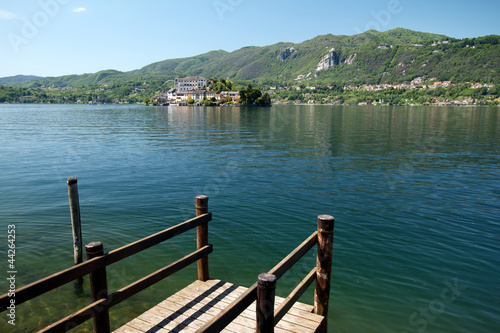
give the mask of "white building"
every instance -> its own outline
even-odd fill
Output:
[[[167,99],[170,100],[175,100],[176,98],[176,90],[174,89],[169,89],[167,92]]]
[[[179,102],[186,102],[190,99],[192,99],[196,101],[201,101],[205,99],[206,94],[206,90],[195,90],[197,91],[192,90],[194,91],[182,92],[177,92],[176,97],[176,101]]]
[[[202,88],[207,86],[207,79],[203,77],[185,77],[187,78],[178,79],[180,78],[175,78],[174,83],[174,88],[178,92],[186,92],[190,90],[201,90]]]

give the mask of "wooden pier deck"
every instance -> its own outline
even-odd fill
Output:
[[[168,298],[149,310],[113,332],[117,333],[162,332],[196,332],[246,291],[246,288],[230,283],[215,279],[204,282],[196,281]],[[296,302],[286,315],[282,318],[274,328],[276,333],[288,333],[295,332],[299,333],[315,332],[325,317],[312,313],[314,306]],[[256,303],[255,301],[221,332],[243,332],[254,333],[256,329]],[[279,297],[275,297],[275,309],[286,299]]]
[[[201,195],[196,197],[196,217],[165,229],[106,253],[102,242],[91,242],[85,245],[86,261],[79,257],[83,250],[75,248],[81,244],[78,228],[74,228],[75,265],[17,289],[15,293],[15,306],[89,275],[91,303],[42,329],[38,333],[53,333],[66,332],[89,320],[94,321],[94,333],[111,333],[109,314],[110,309],[147,288],[192,264],[197,264],[198,272],[197,280],[123,326],[114,331],[118,333],[159,332],[186,332],[207,333],[230,332],[283,333],[326,332],[330,291],[333,244],[334,218],[329,215],[318,215],[316,230],[268,272],[256,274],[257,281],[251,286],[246,288],[216,279],[210,279],[208,257],[214,246],[208,242],[208,224],[212,219],[212,215],[208,210],[208,196]],[[183,233],[196,228],[196,250],[111,293],[108,289],[106,267],[150,248]],[[275,296],[276,282],[313,248],[317,249],[316,264],[285,299]],[[70,178],[67,183],[73,218],[79,220],[78,195],[76,191],[76,179]],[[297,302],[304,293],[314,283],[314,306]],[[13,300],[8,292],[0,296],[0,312],[12,310]]]

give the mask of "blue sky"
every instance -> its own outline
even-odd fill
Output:
[[[500,0],[453,1],[443,0],[371,0],[347,1],[343,0],[311,1],[288,0],[284,1],[260,0],[185,0],[181,1],[161,0],[126,1],[104,0],[0,0],[0,78],[19,74],[49,76],[90,73],[106,69],[126,71],[140,68],[148,64],[166,59],[187,57],[218,49],[232,51],[248,45],[262,46],[281,42],[301,42],[321,34],[352,35],[371,29],[384,31],[399,27],[420,31],[444,34],[454,38],[474,37],[500,33]]]

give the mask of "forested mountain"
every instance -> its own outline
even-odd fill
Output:
[[[445,36],[418,32],[404,29],[396,29],[385,32],[369,31],[355,36],[345,36],[323,35],[299,44],[282,43],[261,47],[247,47],[231,52],[216,51],[216,57],[211,53],[183,60],[168,60],[140,69],[134,73],[150,73],[153,67],[165,75],[194,75],[228,77],[234,80],[251,80],[273,84],[282,84],[306,79],[328,83],[351,84],[401,83],[425,75],[443,80],[451,80],[455,82],[475,81],[488,82],[498,82],[500,75],[500,36],[481,37],[469,40],[456,40]]]
[[[80,88],[105,85],[116,87],[124,85],[133,86],[147,82],[150,91],[159,90],[167,87],[166,82],[176,77],[190,76],[225,77],[243,85],[250,83],[259,85],[288,85],[300,82],[308,82],[319,85],[393,84],[408,82],[418,77],[435,78],[440,81],[465,82],[500,83],[500,36],[496,35],[459,40],[445,36],[399,28],[383,32],[372,30],[352,36],[323,35],[300,43],[288,43],[282,42],[262,47],[248,46],[232,52],[218,50],[187,58],[166,60],[148,65],[140,69],[128,72],[109,70],[88,74],[41,78],[32,77],[4,78],[0,83],[26,88],[49,87],[69,87]]]

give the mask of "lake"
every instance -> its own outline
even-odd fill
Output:
[[[500,108],[333,106],[275,106],[268,108],[151,107],[116,105],[0,105],[0,240],[2,277],[7,273],[7,225],[16,227],[16,283],[19,287],[73,265],[71,228],[66,179],[77,176],[84,242],[102,241],[107,252],[195,216],[195,195],[208,194],[213,219],[209,226],[209,241],[215,248],[209,258],[210,276],[248,287],[255,282],[258,274],[269,270],[316,229],[317,215],[328,214],[336,217],[329,319],[329,332],[495,332],[500,322],[500,255]],[[16,328],[8,324],[5,312],[0,315],[1,332],[32,332],[90,303],[87,277],[82,290],[72,283],[16,307]],[[109,291],[115,291],[195,249],[195,232],[188,233],[107,268]],[[111,326],[115,329],[197,278],[195,264],[110,310]],[[313,250],[291,272],[278,281],[276,295],[285,296],[316,263]],[[312,305],[312,288],[301,300]],[[8,292],[8,281],[0,280],[1,293]],[[91,324],[85,324],[74,331],[91,331]]]

